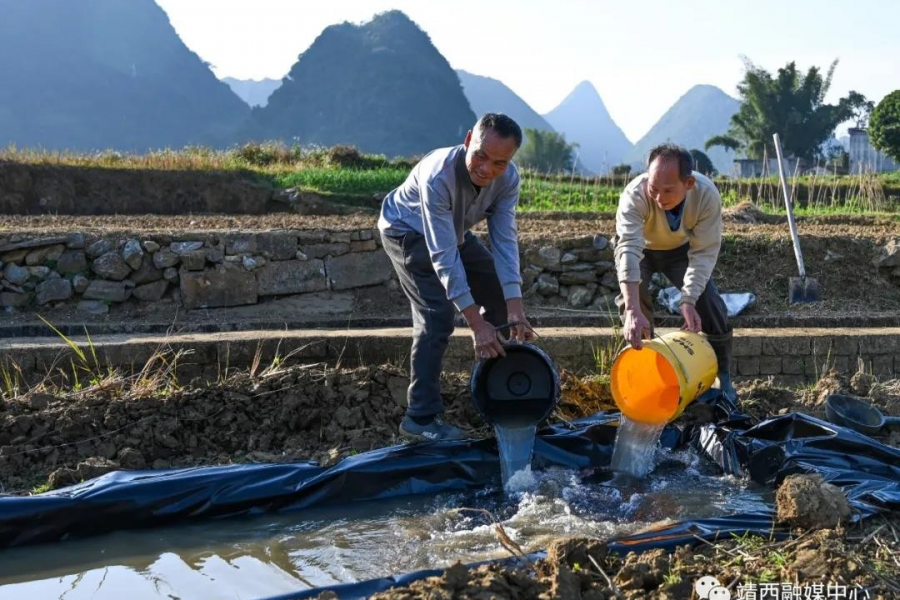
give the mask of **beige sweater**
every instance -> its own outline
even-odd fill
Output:
[[[685,275],[682,291],[682,302],[695,304],[710,278],[718,258],[723,230],[721,197],[712,180],[694,171],[696,183],[686,196],[680,225],[677,231],[671,231],[664,210],[646,195],[647,173],[642,174],[628,184],[620,197],[616,218],[617,239],[615,251],[615,258],[619,282],[641,282],[640,264],[645,248],[653,250],[667,250],[677,248],[689,243],[689,265]]]

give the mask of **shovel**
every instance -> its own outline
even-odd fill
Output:
[[[774,139],[778,162],[778,168],[781,185],[784,196],[789,227],[792,239],[794,251],[798,266],[799,277],[790,277],[789,282],[789,304],[817,302],[820,298],[819,284],[815,279],[807,277],[803,258],[792,210],[792,204],[786,182],[784,171],[781,145],[779,135],[775,132]]]
[[[877,434],[883,427],[900,425],[900,417],[886,417],[876,408],[863,400],[849,396],[837,394],[827,396],[826,403],[826,414],[828,421],[838,425],[845,426],[867,435]]]

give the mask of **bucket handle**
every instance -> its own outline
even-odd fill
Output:
[[[499,325],[494,327],[495,332],[499,332],[501,329],[505,329],[514,326],[518,326],[523,323],[519,321],[514,321]],[[535,339],[542,342],[543,339],[532,326],[531,330],[535,337]],[[509,339],[504,341],[509,342]]]

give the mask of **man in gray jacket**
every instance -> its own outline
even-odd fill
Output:
[[[720,389],[730,401],[736,402],[736,394],[731,382],[732,329],[728,321],[727,309],[712,278],[722,241],[722,202],[718,190],[710,179],[694,171],[692,157],[686,149],[665,143],[653,149],[649,155],[648,170],[631,181],[621,195],[616,216],[617,237],[615,259],[621,292],[617,301],[623,321],[623,336],[634,348],[641,349],[643,338],[653,334],[653,300],[649,293],[649,283],[653,273],[660,272],[674,285],[681,289],[680,311],[684,319],[683,329],[694,332],[704,331],[717,356]]]
[[[515,212],[519,197],[520,177],[512,159],[522,142],[521,128],[506,115],[489,113],[481,117],[467,134],[462,145],[431,151],[414,167],[405,182],[384,198],[378,224],[384,246],[412,308],[413,336],[408,407],[399,432],[412,439],[463,439],[467,433],[441,420],[443,405],[439,390],[442,359],[452,333],[456,311],[461,312],[473,334],[476,358],[487,359],[505,355],[495,328],[511,322],[510,337],[520,341],[530,341],[534,335],[524,313]],[[487,250],[468,229],[487,218],[491,251]]]

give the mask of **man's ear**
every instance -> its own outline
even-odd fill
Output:
[[[686,189],[688,190],[692,189],[695,185],[696,181],[695,177],[692,175],[685,181]]]
[[[468,148],[472,139],[473,131],[469,129],[464,140],[464,144],[463,144],[466,150],[468,150]]]

